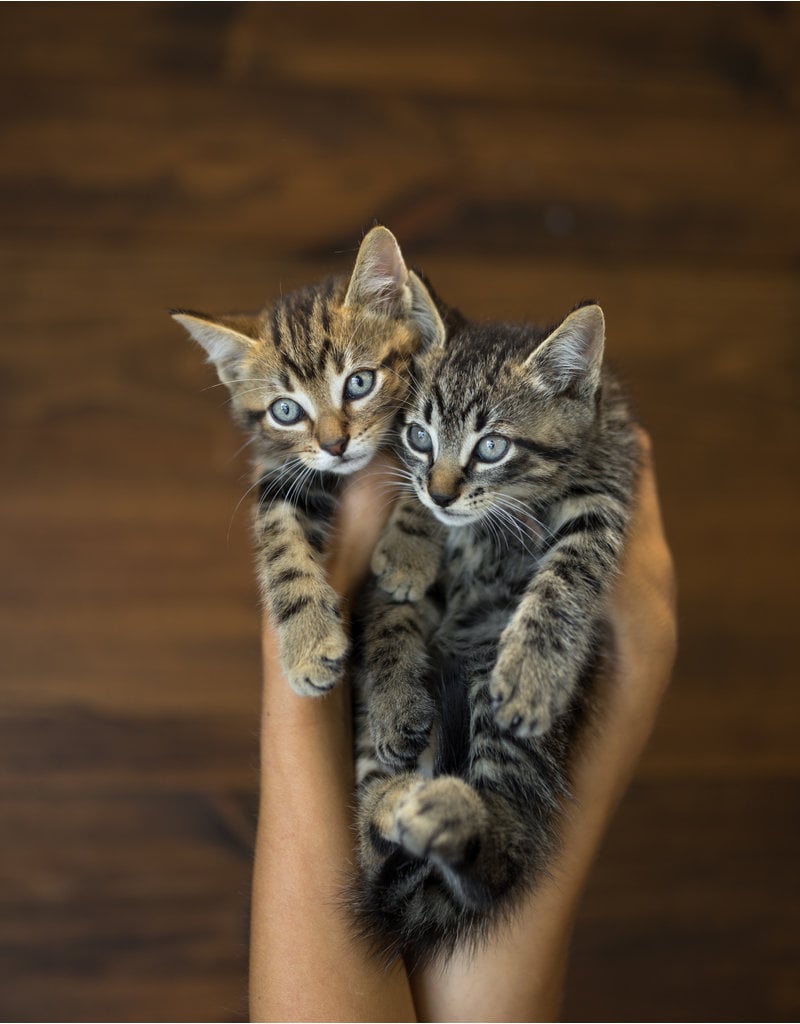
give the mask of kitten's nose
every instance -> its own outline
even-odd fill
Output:
[[[456,500],[457,494],[449,494],[432,491],[429,490],[429,495],[435,504],[440,507],[446,507],[452,504]]]
[[[349,435],[344,435],[333,441],[320,442],[320,448],[332,455],[337,457],[343,455],[346,449],[349,439]]]

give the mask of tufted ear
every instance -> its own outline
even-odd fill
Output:
[[[359,306],[380,314],[413,320],[419,329],[425,346],[444,342],[445,330],[437,308],[425,284],[414,272],[408,270],[394,235],[386,227],[378,226],[368,232],[361,244],[345,299],[345,306]]]
[[[345,299],[345,306],[364,306],[380,313],[395,315],[408,309],[410,297],[409,284],[409,273],[398,244],[392,233],[384,227],[378,226],[370,230],[361,243]]]
[[[446,329],[436,304],[424,282],[412,271],[410,275],[410,284],[412,297],[411,316],[415,322],[422,336],[423,349],[437,345],[445,345]]]
[[[171,310],[170,315],[187,330],[192,337],[205,349],[210,362],[214,363],[221,381],[227,385],[238,377],[238,368],[246,354],[255,346],[257,333],[255,319],[245,316],[215,317],[202,313],[185,310]]]
[[[604,316],[599,304],[588,304],[580,307],[570,313],[560,325],[537,346],[525,362],[525,366],[535,387],[549,395],[554,396],[570,390],[584,395],[593,394],[599,383],[604,347],[605,325]]]

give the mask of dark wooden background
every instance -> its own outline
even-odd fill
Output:
[[[0,253],[0,421],[0,665],[0,1013],[15,1020],[241,1020],[246,1014],[247,910],[257,781],[259,690],[258,624],[248,547],[244,459],[211,370],[164,312],[168,306],[251,309],[286,288],[349,266],[363,230],[380,218],[449,299],[473,315],[556,319],[582,297],[599,297],[608,316],[609,351],[627,374],[655,443],[663,503],[680,576],[681,656],[656,734],[599,859],[576,928],[565,1015],[578,1020],[794,1020],[800,1012],[797,619],[796,355],[800,336],[798,142],[800,12],[796,5],[181,4],[4,4],[0,16]]]

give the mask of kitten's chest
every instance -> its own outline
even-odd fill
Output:
[[[507,609],[515,603],[535,573],[539,560],[539,552],[529,542],[524,545],[514,538],[478,534],[466,529],[453,532],[446,543],[443,561],[443,581],[447,616],[451,617],[493,609]]]

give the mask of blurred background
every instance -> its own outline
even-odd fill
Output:
[[[575,930],[564,1015],[581,1020],[793,1020],[800,1012],[797,869],[800,856],[796,562],[796,362],[800,326],[799,75],[800,13],[796,4],[71,4],[4,4],[0,13],[0,227],[2,331],[0,354],[0,1014],[14,1020],[245,1020],[248,914],[257,786],[259,697],[258,617],[249,550],[246,464],[214,376],[166,308],[252,309],[292,286],[349,269],[362,234],[377,218],[396,233],[408,258],[469,315],[554,321],[585,297],[599,298],[608,318],[608,351],[626,376],[654,442],[666,521],[679,572],[681,651],[656,733],[598,859]]]

